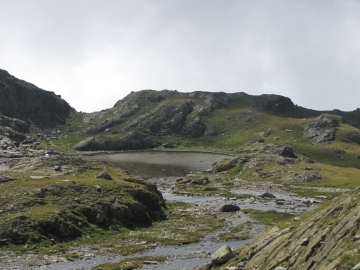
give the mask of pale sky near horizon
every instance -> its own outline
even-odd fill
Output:
[[[168,89],[184,92],[201,91],[244,92],[252,95],[277,94],[289,97],[297,105],[318,110],[338,109],[350,112],[360,107],[359,95],[360,85],[360,0],[262,0],[66,0],[0,0],[0,68],[19,78],[60,95],[78,111],[91,112],[109,108],[132,91],[147,89],[161,90]]]

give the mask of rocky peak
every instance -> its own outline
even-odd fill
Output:
[[[17,118],[23,120],[29,124],[34,124],[40,126],[48,126],[65,123],[66,119],[71,111],[74,110],[67,102],[53,92],[47,91],[39,88],[34,85],[19,79],[11,75],[6,70],[0,70],[0,103],[1,113],[11,118]]]

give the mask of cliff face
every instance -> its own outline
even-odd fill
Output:
[[[41,127],[50,126],[58,124],[64,124],[71,110],[74,110],[68,103],[59,96],[52,92],[43,90],[30,83],[18,79],[10,74],[6,71],[0,69],[0,113],[7,117],[20,119],[24,121],[28,124],[34,124]]]

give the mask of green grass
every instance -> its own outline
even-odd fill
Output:
[[[275,210],[266,211],[251,209],[247,209],[242,211],[245,212],[243,213],[250,215],[250,217],[254,219],[260,223],[265,225],[268,226],[272,226],[276,225],[281,222],[287,221],[294,217],[294,215],[289,213],[281,212],[273,211]]]
[[[340,258],[340,262],[337,264],[336,269],[341,270],[349,270],[353,269],[354,266],[359,263],[360,259],[360,254],[355,255],[345,254]]]

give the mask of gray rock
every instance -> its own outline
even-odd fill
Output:
[[[285,147],[281,150],[280,155],[284,157],[294,158],[297,156],[294,153],[292,148],[288,146]]]
[[[111,176],[107,173],[105,172],[100,172],[99,174],[94,177],[97,178],[109,180],[113,180]]]
[[[339,122],[336,116],[328,114],[322,114],[313,121],[304,126],[303,136],[308,138],[310,139],[315,143],[325,143],[330,142],[335,140],[336,132],[336,127],[340,126],[339,125]]]
[[[178,181],[177,182],[177,183],[182,184],[187,184],[191,182],[193,180],[189,179],[182,179]]]
[[[174,148],[175,146],[173,143],[169,142],[162,145],[164,146],[162,147],[167,148]]]
[[[207,185],[209,183],[209,179],[206,177],[202,177],[204,178],[195,179],[191,180],[190,184],[191,182],[191,184],[200,185]]]
[[[300,243],[301,246],[307,246],[309,242],[309,239],[307,238],[303,238]]]
[[[272,194],[268,192],[266,192],[264,193],[263,194],[258,196],[259,197],[265,198],[269,198],[272,199],[277,197]]]
[[[1,176],[0,179],[0,183],[8,182],[16,179],[9,176]]]
[[[360,263],[357,264],[351,269],[354,270],[360,269]]]
[[[94,139],[94,137],[89,137],[85,139],[78,143],[73,146],[73,149],[81,151],[82,150],[87,150],[91,149],[91,145]]]
[[[212,253],[211,260],[212,264],[215,265],[223,264],[227,262],[232,258],[234,257],[234,254],[230,246],[228,245],[224,245],[213,254]]]
[[[220,212],[235,212],[241,210],[239,206],[232,204],[226,204],[222,205],[219,209]]]
[[[247,259],[249,260],[253,257],[255,257],[253,256],[257,253],[256,252],[255,250],[249,250],[248,253]]]

